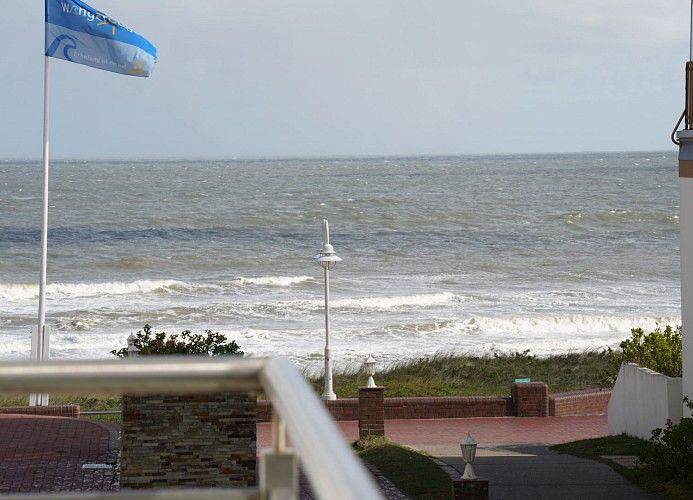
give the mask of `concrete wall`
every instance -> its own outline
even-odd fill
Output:
[[[623,433],[649,440],[652,429],[664,427],[668,419],[676,423],[682,418],[682,379],[669,377],[634,364],[622,364],[608,406],[608,426],[610,434],[615,435]]]

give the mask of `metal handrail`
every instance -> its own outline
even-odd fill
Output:
[[[382,498],[371,476],[351,451],[330,415],[294,365],[283,359],[192,358],[167,356],[105,361],[81,361],[13,362],[0,364],[0,393],[54,392],[95,392],[116,394],[187,393],[208,393],[227,391],[264,389],[285,426],[315,493],[323,499],[377,499]]]

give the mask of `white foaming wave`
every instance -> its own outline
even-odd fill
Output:
[[[675,325],[680,323],[680,317],[617,316],[571,314],[567,315],[526,317],[472,317],[455,323],[452,328],[462,333],[475,334],[502,334],[536,336],[565,335],[582,335],[612,333],[628,333],[632,328],[641,327],[646,330],[650,330],[659,325]]]
[[[75,283],[51,283],[46,286],[46,296],[50,298],[78,298],[115,295],[133,295],[157,292],[176,293],[201,287],[207,287],[207,285],[194,285],[175,280],[139,280],[132,282]],[[0,298],[10,301],[20,301],[38,298],[39,289],[38,285],[26,284],[0,283]]]
[[[235,280],[243,284],[266,286],[286,287],[310,281],[314,281],[314,278],[310,276],[267,276],[263,277],[239,277]]]
[[[381,311],[396,310],[411,307],[422,308],[445,304],[451,302],[456,299],[456,295],[450,292],[443,292],[431,294],[418,294],[401,296],[381,297],[370,297],[351,299],[344,299],[333,301],[332,308],[383,310]]]
[[[423,309],[446,304],[458,299],[457,295],[448,292],[432,294],[421,294],[405,296],[381,297],[369,297],[335,300],[331,302],[332,309],[348,312],[361,312],[365,311],[380,312],[398,311],[408,309]],[[217,304],[204,308],[208,313],[219,315],[238,315],[248,317],[290,317],[308,312],[316,312],[322,309],[324,304],[322,300],[310,299],[299,299],[286,301],[266,302],[241,302]]]

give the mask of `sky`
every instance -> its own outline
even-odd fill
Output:
[[[361,155],[474,154],[672,149],[668,136],[683,107],[683,71],[688,52],[689,1],[582,0],[578,2],[483,0],[93,0],[90,4],[135,29],[158,47],[159,61],[151,79],[142,79],[101,71],[59,60],[51,59],[52,126],[51,147],[55,157],[247,157]],[[4,15],[0,16],[4,45],[0,53],[0,158],[38,158],[41,154],[43,76],[43,0],[2,0]]]

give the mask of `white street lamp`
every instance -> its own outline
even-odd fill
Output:
[[[364,371],[369,377],[367,381],[367,388],[376,388],[377,386],[374,380],[374,376],[376,372],[376,361],[370,353],[364,364]]]
[[[462,458],[465,464],[463,479],[477,479],[472,465],[475,459],[477,444],[476,440],[468,433],[464,440],[460,444],[462,454]]]
[[[325,322],[325,342],[324,357],[325,367],[323,400],[336,400],[336,395],[333,390],[332,364],[330,346],[330,308],[329,304],[330,296],[330,282],[329,271],[339,262],[343,260],[336,255],[333,247],[329,242],[329,224],[327,219],[323,219],[322,223],[323,229],[323,242],[322,247],[314,258],[323,268],[324,272],[324,278]]]

